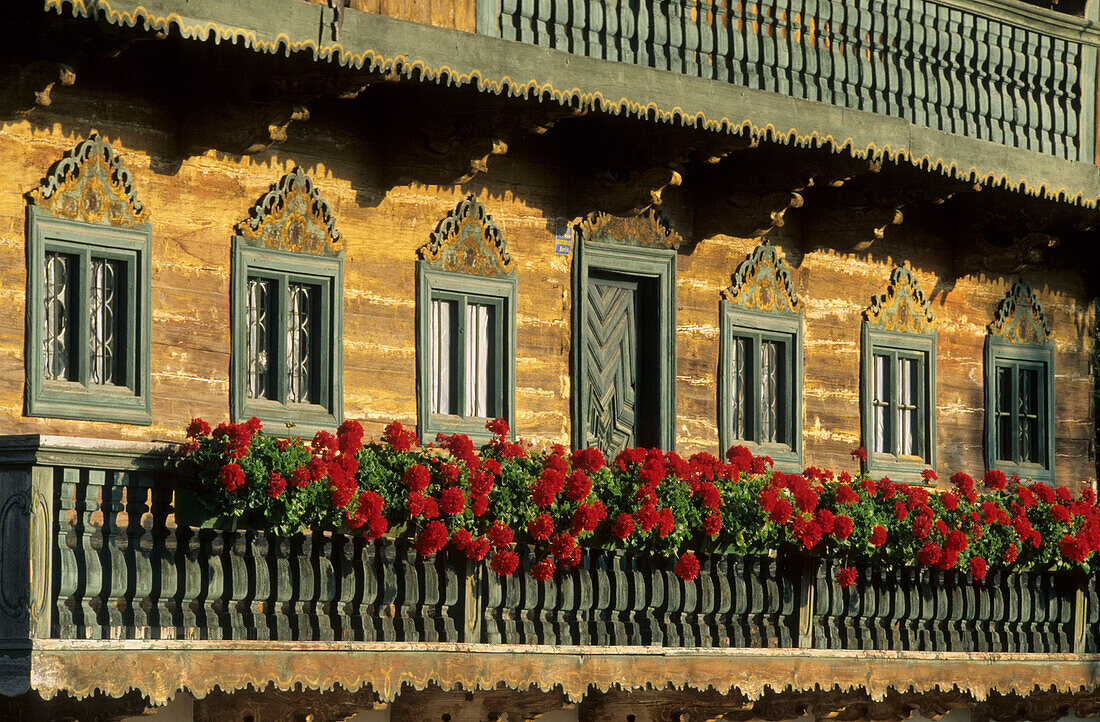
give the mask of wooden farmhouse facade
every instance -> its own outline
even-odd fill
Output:
[[[704,586],[683,585],[657,561],[613,555],[557,582],[495,581],[473,567],[417,558],[407,546],[353,547],[331,532],[288,537],[193,528],[175,518],[173,450],[193,417],[315,432],[357,418],[374,439],[395,419],[428,442],[445,432],[486,440],[485,420],[500,417],[537,448],[595,446],[610,458],[627,446],[717,455],[740,443],[786,470],[851,468],[853,448],[866,448],[868,474],[942,489],[953,472],[996,470],[1075,489],[1096,483],[1094,387],[1097,201],[1097,2],[1066,0],[12,0],[3,8],[0,95],[0,639],[0,719],[283,720],[741,720],[1049,720],[1100,713],[1100,587],[1094,577],[1017,572],[980,586],[960,578],[933,589],[919,572],[871,572],[857,595],[841,592],[828,561],[719,560]]]

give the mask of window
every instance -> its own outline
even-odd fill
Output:
[[[936,335],[929,305],[910,270],[906,268],[895,268],[887,293],[874,299],[871,308],[864,312],[862,347],[862,444],[868,452],[867,471],[874,475],[886,474],[897,481],[922,482],[921,471],[935,467],[935,377]]]
[[[287,175],[272,192],[282,197],[284,205],[268,204],[269,208],[298,210],[306,225],[297,232],[300,242],[286,237],[287,226],[269,215],[262,200],[252,221],[234,241],[232,276],[233,292],[232,417],[238,421],[256,415],[266,423],[288,423],[308,429],[336,426],[342,418],[342,339],[343,253],[326,204],[306,175],[299,170]]]
[[[462,202],[439,227],[428,246],[422,249],[417,268],[418,431],[422,439],[433,440],[436,433],[464,433],[480,441],[488,438],[485,421],[502,416],[514,427],[515,314],[516,284],[513,262],[507,254],[497,228],[481,204],[472,197]]]
[[[1041,481],[1053,481],[1054,401],[1053,368],[1053,335],[1042,308],[1030,287],[1019,280],[999,307],[986,340],[985,361],[986,425],[986,466]]]
[[[676,250],[681,240],[663,216],[652,210],[639,217],[621,218],[603,214],[591,214],[578,226],[573,271],[573,443],[576,448],[595,446],[610,458],[623,448],[639,446],[673,449],[675,441],[675,328]]]
[[[721,304],[721,329],[719,375],[719,430],[721,453],[734,445],[745,445],[756,453],[769,455],[780,464],[801,469],[801,406],[802,332],[801,301],[794,295],[788,267],[775,248],[765,241],[742,263],[733,277],[734,284],[724,292]]]
[[[429,327],[430,385],[430,414],[481,420],[501,415],[503,376],[502,349],[496,340],[504,338],[503,322],[505,299],[438,291],[432,295]]]
[[[140,424],[151,424],[149,355],[151,231],[140,203],[134,199],[129,176],[107,144],[95,137],[79,145],[60,163],[46,184],[31,194],[32,204],[28,209],[28,259],[26,379],[25,407],[27,415]],[[123,179],[112,184],[103,180],[112,177]]]

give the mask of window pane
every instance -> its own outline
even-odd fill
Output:
[[[746,381],[745,366],[745,355],[746,339],[739,337],[733,337],[731,345],[730,373],[732,426],[732,435],[735,440],[746,440],[746,430],[745,385]]]
[[[258,398],[273,399],[274,395],[270,365],[272,357],[271,346],[272,291],[273,281],[250,277],[247,282],[247,310],[246,349],[248,383],[247,392],[249,398]]]
[[[122,290],[124,286],[125,266],[122,262],[100,258],[92,258],[90,271],[89,304],[89,383],[105,385],[123,382],[121,370],[117,368],[120,359],[118,352],[122,318]]]
[[[773,341],[762,341],[761,346],[761,442],[786,442],[782,428],[783,416],[781,407],[783,395],[782,383],[784,376],[783,344]]]
[[[892,446],[888,431],[889,381],[889,360],[887,356],[875,355],[873,366],[873,387],[874,391],[872,400],[874,424],[873,452],[881,453],[893,453]]]
[[[75,258],[59,253],[47,253],[45,257],[44,294],[44,304],[45,308],[43,333],[44,375],[46,379],[61,380],[71,380],[72,365],[70,361],[71,337],[71,308],[70,299],[72,270],[75,265]]]
[[[1039,374],[1037,369],[1032,368],[1019,370],[1019,435],[1018,439],[1019,463],[1036,463],[1040,461],[1039,456],[1038,380]]]
[[[470,417],[487,417],[494,413],[493,394],[493,381],[495,364],[493,331],[495,324],[495,307],[486,304],[468,303],[466,307],[465,366],[465,392],[464,415]]]
[[[290,282],[287,287],[287,371],[288,375],[287,394],[287,402],[316,403],[313,387],[316,360],[313,354],[313,342],[315,335],[316,316],[314,306],[320,291],[316,287]]]
[[[457,409],[453,387],[452,340],[456,335],[454,331],[457,304],[453,301],[432,300],[429,327],[430,385],[430,412],[434,414],[457,414]]]
[[[921,453],[920,442],[920,424],[919,391],[920,365],[916,359],[898,359],[898,373],[899,385],[898,392],[899,454],[908,455],[917,455]]]
[[[996,386],[995,392],[996,396],[995,422],[996,444],[997,459],[1010,461],[1014,459],[1013,448],[1014,442],[1012,428],[1012,419],[1014,411],[1014,404],[1012,398],[1012,381],[1013,369],[1002,367],[997,369],[995,382]]]

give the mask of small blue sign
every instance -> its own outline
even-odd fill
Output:
[[[555,247],[555,253],[561,255],[569,255],[571,251],[571,243],[557,243]]]

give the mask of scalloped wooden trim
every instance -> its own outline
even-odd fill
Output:
[[[171,640],[34,640],[30,654],[30,686],[46,699],[64,692],[81,699],[100,691],[116,697],[135,689],[162,705],[183,689],[200,698],[213,690],[264,689],[269,683],[285,691],[301,686],[324,691],[339,686],[351,691],[369,686],[382,702],[391,702],[406,688],[422,690],[433,684],[445,689],[482,690],[561,690],[570,701],[578,702],[594,691],[661,689],[735,691],[754,701],[776,692],[827,690],[864,693],[877,702],[896,692],[924,693],[955,689],[981,702],[998,693],[1027,695],[1037,689],[1067,693],[1097,690],[1095,671],[1098,655],[919,652],[781,649],[685,649],[640,647],[540,646],[432,643],[382,643]]]
[[[329,204],[320,194],[312,178],[297,166],[293,171],[283,176],[257,203],[250,212],[250,218],[238,226],[238,234],[251,245],[318,255],[333,255],[343,249],[343,241],[335,225],[335,217]]]
[[[1042,306],[1030,285],[1021,279],[1016,281],[1005,297],[999,303],[988,329],[991,336],[1003,342],[1037,345],[1045,345],[1053,340],[1053,329]]]
[[[732,282],[730,287],[722,291],[723,298],[745,309],[767,312],[778,312],[796,314],[802,311],[802,302],[795,293],[789,267],[774,245],[765,239],[740,265],[731,277]]]
[[[417,252],[423,261],[447,271],[491,277],[503,277],[514,273],[516,265],[509,253],[500,229],[495,223],[483,204],[475,196],[471,195],[462,201],[440,222],[429,243]]]
[[[872,299],[871,306],[862,313],[866,322],[886,330],[908,333],[930,333],[935,328],[935,318],[931,310],[930,303],[920,288],[910,267],[907,265],[895,267],[885,293]]]
[[[136,228],[148,223],[148,213],[142,202],[137,199],[132,174],[122,163],[113,148],[94,131],[88,139],[78,144],[56,163],[40,185],[28,193],[28,201],[46,215],[95,224],[103,224],[126,228]]]
[[[295,52],[311,52],[314,60],[427,82],[453,86],[474,85],[479,91],[528,99],[551,100],[564,106],[630,116],[657,122],[673,122],[679,125],[801,147],[832,148],[836,153],[847,152],[853,157],[870,160],[888,159],[894,162],[906,161],[922,170],[993,188],[997,187],[1049,200],[1093,208],[1098,206],[1100,196],[1087,196],[1083,191],[1032,183],[1025,177],[1011,178],[1004,172],[982,170],[976,166],[964,167],[955,162],[903,147],[872,143],[860,148],[851,136],[843,138],[815,131],[800,132],[795,128],[781,129],[770,123],[759,125],[750,120],[727,117],[713,118],[701,112],[692,114],[678,107],[662,108],[655,103],[606,97],[600,92],[584,92],[577,88],[560,89],[533,79],[524,82],[505,75],[496,81],[475,69],[465,74],[447,66],[433,67],[422,61],[399,55],[389,56],[370,49],[354,52],[337,43],[325,44],[312,40],[292,40],[282,32],[272,40],[263,40],[252,30],[224,26],[214,22],[187,22],[178,12],[159,16],[140,6],[129,12],[113,9],[109,0],[44,0],[44,8],[62,13],[68,5],[74,17],[94,17],[118,26],[135,27],[140,23],[148,30],[166,33],[177,32],[180,37],[219,44],[223,41],[260,52],[289,55]]]
[[[668,216],[658,209],[651,208],[636,216],[623,217],[601,212],[592,213],[582,218],[578,224],[578,229],[581,237],[588,241],[652,248],[674,250],[678,249],[683,242],[682,237],[672,226]]]

